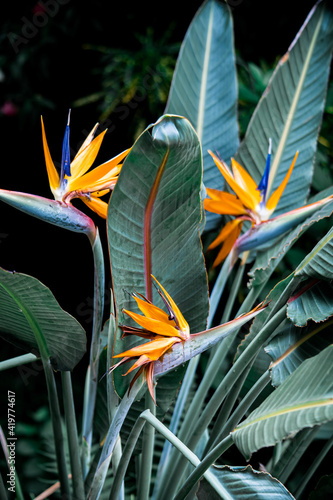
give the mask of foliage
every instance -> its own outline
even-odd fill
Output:
[[[140,112],[131,127],[133,147],[91,171],[93,134],[89,135],[76,158],[70,159],[69,122],[66,128],[59,179],[51,168],[47,144],[44,149],[50,180],[55,176],[64,188],[55,200],[38,195],[0,189],[1,210],[7,215],[15,208],[39,220],[37,224],[52,223],[51,229],[66,235],[65,229],[87,235],[92,250],[91,333],[88,337],[80,323],[62,308],[47,286],[33,276],[0,269],[0,337],[9,355],[0,362],[3,379],[17,369],[29,395],[31,376],[43,377],[40,412],[29,412],[25,420],[15,421],[26,409],[10,386],[5,401],[9,413],[0,433],[3,452],[0,497],[13,490],[17,499],[36,496],[49,486],[55,498],[137,500],[265,498],[269,496],[286,499],[312,497],[330,488],[332,477],[326,475],[325,460],[332,448],[332,358],[331,331],[333,311],[332,279],[333,275],[332,234],[333,192],[331,167],[332,85],[329,80],[333,41],[333,14],[327,2],[320,0],[311,11],[285,55],[274,64],[264,62],[246,63],[234,50],[233,13],[226,2],[205,0],[190,24],[178,56],[174,73],[174,48],[166,35],[157,40],[152,30],[138,36],[139,50],[114,50],[104,45],[84,47],[102,55],[97,64],[102,81],[100,90],[76,101],[77,106],[97,105],[105,123],[120,105],[134,103]],[[69,179],[73,165],[83,182],[76,194],[89,205],[94,191],[98,197],[112,190],[104,225],[72,205]],[[63,235],[61,261],[66,273],[65,286],[75,298],[79,288],[72,276],[72,262]],[[214,244],[207,248],[217,236],[218,244],[230,241],[223,264],[212,270],[211,261],[216,255]],[[104,169],[110,164],[120,174],[111,181]],[[242,232],[227,233],[238,221],[245,222]],[[80,271],[87,278],[90,264],[87,260]],[[216,210],[206,214],[207,196]],[[295,165],[289,167],[297,149],[300,153]],[[110,266],[110,289],[104,283]],[[25,93],[22,102],[36,101]],[[149,116],[153,117],[153,124],[142,123]],[[165,113],[160,116],[159,108],[166,105]],[[230,185],[225,187],[221,171]],[[25,63],[18,68],[24,76]]]

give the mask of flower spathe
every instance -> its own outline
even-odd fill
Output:
[[[130,150],[124,151],[115,157],[89,171],[97,156],[106,132],[105,130],[95,137],[98,124],[96,124],[88,135],[72,161],[70,161],[70,149],[69,145],[70,125],[70,114],[69,114],[63,141],[60,172],[59,174],[53,162],[48,145],[43,120],[41,117],[43,146],[46,166],[50,188],[54,196],[55,200],[69,204],[73,198],[79,198],[91,209],[103,218],[107,217],[107,203],[100,198],[110,192],[114,187],[117,181],[122,165],[122,162]]]
[[[231,215],[236,217],[224,226],[217,237],[208,248],[208,250],[213,249],[222,243],[222,247],[217,256],[213,264],[214,267],[220,264],[230,252],[239,236],[242,228],[243,222],[247,220],[251,221],[252,227],[260,224],[270,219],[280,199],[292,173],[298,154],[298,150],[282,182],[267,200],[267,194],[269,181],[271,152],[271,141],[269,141],[269,146],[265,169],[262,179],[258,185],[240,164],[233,157],[231,160],[231,171],[224,161],[219,158],[213,153],[209,151],[221,173],[235,194],[230,193],[214,189],[206,188],[209,198],[204,199],[204,208],[208,211],[223,215]]]

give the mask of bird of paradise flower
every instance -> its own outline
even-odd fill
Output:
[[[156,404],[153,381],[155,362],[160,362],[157,372],[161,374],[172,369],[215,344],[219,340],[263,310],[267,305],[260,304],[249,312],[223,325],[195,334],[190,334],[190,327],[173,299],[152,274],[152,277],[158,286],[157,291],[165,305],[167,312],[156,306],[144,296],[136,292],[131,294],[143,315],[123,309],[124,313],[139,324],[141,328],[125,325],[120,325],[124,337],[128,335],[134,335],[150,340],[114,356],[114,358],[124,358],[108,370],[109,374],[121,365],[135,359],[137,360],[125,374],[126,376],[134,370],[138,369],[130,384],[129,391],[142,372],[146,380],[150,394]],[[183,343],[182,356],[175,354],[173,360],[167,359],[163,368],[163,357],[168,354],[172,358],[171,348],[176,344]]]
[[[271,217],[277,206],[291,176],[299,153],[297,151],[291,164],[283,180],[279,186],[267,200],[267,196],[270,174],[271,146],[271,140],[269,140],[269,148],[264,173],[258,186],[245,169],[232,157],[231,162],[231,171],[222,159],[218,158],[213,152],[209,151],[217,167],[235,194],[210,188],[206,188],[209,198],[204,199],[204,208],[208,211],[223,215],[230,215],[236,217],[226,223],[216,238],[207,249],[211,250],[222,245],[213,263],[213,267],[217,266],[233,251],[233,261],[243,251],[255,249],[283,234],[303,220],[322,205],[332,200],[332,195],[317,202],[285,213],[272,219]],[[244,235],[240,236],[243,224],[247,220],[251,222],[251,227]]]

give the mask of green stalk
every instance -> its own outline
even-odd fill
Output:
[[[217,445],[221,441],[227,437],[230,432],[235,428],[246,413],[260,394],[270,381],[270,374],[268,369],[257,381],[242,400],[236,409],[227,421],[213,444],[213,447]]]
[[[149,496],[152,470],[153,458],[154,446],[155,432],[153,426],[146,426],[143,430],[143,434],[142,451],[140,469],[139,481],[138,494],[138,500],[149,500]],[[155,404],[148,390],[145,397],[146,398],[145,405],[146,409],[151,412],[151,414],[155,416]]]
[[[272,469],[268,469],[272,474],[275,477],[284,484],[286,483],[298,464],[301,458],[317,435],[320,427],[316,426],[317,427],[303,429],[297,434],[283,451],[279,460],[273,465]]]
[[[183,500],[202,476],[206,477],[207,471],[210,466],[234,443],[230,435],[220,443],[201,461],[190,475],[176,495],[173,498],[173,500]],[[223,499],[231,497],[228,493],[228,497],[222,496]]]
[[[112,352],[117,328],[115,314],[115,310],[112,290],[110,290],[111,296],[111,306],[109,324],[108,332],[107,355],[107,367],[112,366]],[[107,376],[107,403],[109,422],[111,422],[115,416],[119,403],[119,398],[115,391],[113,383],[112,376]],[[112,455],[112,464],[113,474],[115,478],[123,452],[120,435],[116,442]],[[125,496],[124,482],[121,486],[117,495],[117,500],[124,500]]]
[[[231,289],[229,293],[227,301],[225,305],[222,317],[220,321],[220,324],[227,322],[230,318],[233,307],[243,279],[245,269],[245,265],[241,261],[236,273],[235,277],[232,283]]]
[[[185,458],[187,460],[196,467],[200,465],[200,461],[198,457],[181,441],[162,423],[148,410],[146,410],[139,416],[144,419],[167,439],[171,442],[171,444],[179,450]],[[206,479],[219,495],[226,500],[233,500],[232,498],[223,486],[211,472],[207,470],[203,474]]]
[[[212,292],[210,296],[210,307],[208,319],[208,325],[212,325],[214,317],[220,301],[223,292],[231,271],[233,266],[231,264],[231,252],[225,260],[222,266],[219,274],[215,282]]]
[[[78,436],[75,412],[72,387],[71,376],[70,372],[66,371],[61,373],[62,379],[64,408],[68,442],[71,466],[73,492],[74,498],[83,499],[85,495],[83,478],[80,459],[80,453]]]
[[[27,354],[8,359],[1,362],[0,363],[0,371],[3,371],[12,368],[27,364],[38,360],[39,358],[33,354],[29,353]]]
[[[172,415],[169,430],[174,434],[176,434],[178,429],[180,420],[184,410],[194,378],[199,361],[201,355],[198,355],[190,360],[182,383]],[[164,476],[164,472],[170,459],[170,456],[173,449],[170,441],[166,440],[163,449],[159,463],[154,486],[153,497],[154,498],[161,483]]]
[[[114,500],[118,498],[120,493],[127,469],[134,450],[137,442],[139,438],[141,432],[146,422],[140,415],[136,421],[133,427],[127,440],[115,475],[110,493],[109,500]]]
[[[84,452],[82,457],[84,476],[86,476],[89,466],[92,439],[93,429],[93,421],[97,391],[99,360],[100,334],[102,326],[104,307],[105,276],[104,259],[103,251],[98,230],[97,229],[95,239],[92,244],[93,257],[94,261],[94,301],[92,335],[90,353],[89,372],[87,372],[87,390],[85,394],[86,397],[84,402],[83,409],[82,437],[83,441],[82,445]]]
[[[250,363],[235,383],[232,391],[230,391],[223,404],[221,408],[218,416],[211,432],[209,440],[205,448],[204,456],[209,450],[220,433],[228,419],[237,400],[240,392],[252,366],[252,363]]]
[[[196,425],[191,427],[191,436],[189,440],[185,442],[190,449],[195,449],[198,444],[203,433],[213,418],[225,398],[233,387],[237,380],[256,355],[261,347],[268,341],[275,329],[285,317],[287,308],[283,307],[274,316],[263,328],[242,353],[235,362],[222,381],[207,404],[199,419],[196,421]],[[172,462],[171,470],[168,470],[169,480],[162,490],[168,493],[169,497],[173,495],[176,489],[184,468],[184,461],[182,456]],[[162,499],[167,499],[162,493]]]
[[[118,407],[114,417],[110,425],[101,453],[97,467],[93,478],[88,496],[89,500],[97,500],[99,497],[103,487],[110,463],[112,453],[119,435],[120,430],[131,406],[138,396],[142,388],[146,391],[146,387],[143,386],[143,376],[140,376],[133,385],[129,393],[127,392],[121,401]]]
[[[7,491],[5,487],[3,481],[1,473],[0,475],[0,498],[4,499],[2,500],[7,500],[8,498]]]
[[[303,492],[311,478],[323,461],[327,454],[333,446],[333,434],[332,437],[328,440],[324,446],[321,451],[314,460],[304,476],[301,480],[299,486],[294,494],[295,498],[300,498]]]
[[[69,499],[71,498],[65,453],[64,448],[64,440],[62,430],[60,409],[53,369],[49,361],[45,361],[42,357],[46,380],[51,418],[54,438],[55,448],[59,474],[59,478],[61,486],[61,492],[64,497]]]

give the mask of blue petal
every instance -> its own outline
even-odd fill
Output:
[[[64,174],[68,176],[71,176],[70,165],[70,152],[69,141],[70,129],[69,125],[70,117],[70,112],[69,110],[68,120],[64,136],[62,149],[61,170],[62,178]]]
[[[270,169],[271,151],[271,139],[269,139],[269,146],[268,153],[266,161],[266,164],[263,176],[257,188],[261,192],[263,200],[262,200],[265,205],[266,199],[267,190],[268,186]]]

